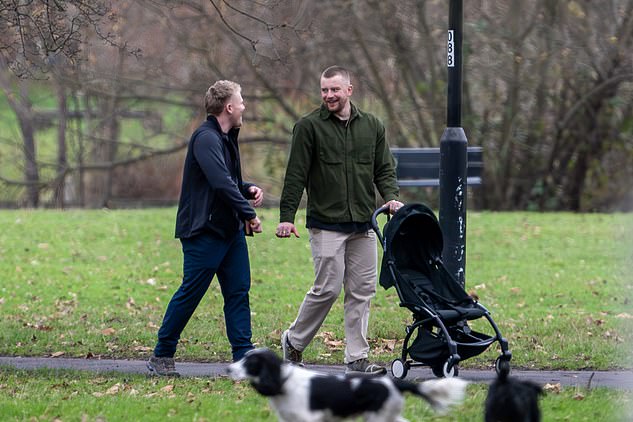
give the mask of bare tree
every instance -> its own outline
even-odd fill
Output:
[[[467,73],[468,94],[467,119],[471,124],[468,129],[486,150],[486,188],[476,197],[484,207],[499,209],[592,209],[591,201],[583,203],[584,199],[596,193],[583,192],[586,185],[610,190],[613,183],[592,178],[605,165],[602,161],[605,153],[622,141],[620,136],[613,136],[613,129],[622,126],[631,117],[630,108],[621,106],[630,102],[631,70],[631,1],[585,2],[559,2],[552,0],[541,0],[530,2],[499,2],[483,1],[468,3],[472,30],[467,37],[474,53],[468,57]]]
[[[254,2],[249,0],[117,1],[115,9],[93,14],[93,21],[84,17],[83,31],[68,40],[68,59],[60,49],[44,48],[16,62],[17,51],[25,51],[15,30],[1,49],[13,69],[52,70],[58,94],[55,122],[58,132],[54,172],[41,157],[28,177],[41,189],[61,188],[64,179],[91,206],[106,206],[116,191],[118,169],[184,148],[190,129],[202,119],[202,96],[209,84],[218,79],[234,79],[242,83],[248,110],[241,136],[246,155],[264,156],[247,169],[267,181],[269,192],[279,191],[292,127],[297,118],[319,104],[318,74],[331,64],[342,64],[354,72],[355,102],[384,119],[391,146],[436,146],[445,126],[446,78],[445,49],[448,6],[440,1],[323,0],[319,2]],[[484,146],[485,160],[484,188],[476,191],[471,205],[495,209],[608,209],[629,195],[619,182],[628,180],[633,163],[633,115],[632,40],[633,0],[594,2],[544,0],[510,1],[474,0],[465,3],[463,122],[470,144]],[[21,10],[52,10],[51,1],[18,2]],[[38,27],[33,21],[12,19],[28,30]],[[129,55],[131,39],[143,55]],[[15,15],[2,4],[1,20]],[[39,45],[35,31],[26,46]],[[72,18],[74,7],[59,1]],[[143,128],[132,135],[130,121]],[[69,111],[63,98],[69,94],[72,99]],[[43,113],[36,106],[26,113]],[[169,118],[176,111],[180,121]],[[151,178],[143,183],[162,183]]]
[[[18,81],[16,89],[13,88],[4,58],[0,55],[0,88],[5,94],[9,104],[16,116],[22,135],[22,149],[24,160],[23,164],[24,182],[27,188],[26,203],[27,207],[37,207],[39,204],[39,171],[36,159],[36,151],[35,132],[34,115],[32,111],[32,104],[29,98],[29,91],[30,81],[26,80]],[[21,182],[11,181],[6,181],[15,184]]]
[[[58,109],[57,149],[56,177],[53,183],[54,195],[54,203],[57,208],[64,208],[66,180],[66,175],[69,167],[67,152],[68,100],[68,91],[65,85],[61,82],[59,77],[54,78],[57,97]]]
[[[111,41],[112,35],[101,31],[101,19],[113,16],[108,2],[99,0],[93,1],[76,0],[72,1],[56,0],[0,0],[0,32],[4,35],[0,40],[0,53],[11,70],[19,77],[32,77],[48,71],[49,63],[61,57],[74,62],[79,56],[85,28],[90,27],[104,40]]]

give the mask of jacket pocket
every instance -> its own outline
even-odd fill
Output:
[[[230,235],[239,230],[240,226],[240,222],[237,216],[237,213],[221,201],[216,199],[211,205],[211,209],[205,226],[208,231],[213,233],[221,238],[226,238]]]
[[[321,161],[327,164],[339,164],[343,163],[344,149],[337,149],[336,146],[333,146],[325,144],[321,144],[319,147],[319,157]]]
[[[353,157],[356,162],[360,164],[368,164],[373,163],[374,159],[375,151],[375,145],[373,140],[369,138],[361,138],[356,144],[353,153]]]

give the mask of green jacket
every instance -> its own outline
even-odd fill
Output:
[[[337,117],[330,113],[324,105],[300,119],[294,126],[291,149],[280,204],[280,222],[294,222],[296,212],[305,188],[307,192],[307,216],[325,223],[369,222],[376,205],[375,187],[386,202],[398,198],[399,192],[396,178],[395,163],[385,138],[385,130],[383,125],[375,116],[361,111],[352,104],[351,116],[346,126],[337,121]]]

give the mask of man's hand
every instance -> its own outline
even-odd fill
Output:
[[[384,205],[388,205],[390,214],[395,214],[404,204],[396,200],[392,200],[388,202]]]
[[[263,190],[260,188],[256,186],[251,186],[248,191],[252,195],[251,199],[253,200],[253,206],[255,207],[259,207],[263,202]]]
[[[296,238],[300,237],[298,232],[294,224],[292,223],[287,222],[283,222],[278,225],[278,226],[276,230],[276,236],[280,238],[287,238],[291,237],[291,234],[294,234]]]
[[[257,217],[254,218],[246,221],[247,224],[246,233],[260,233],[262,232],[262,228],[260,219]]]

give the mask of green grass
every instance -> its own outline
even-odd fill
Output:
[[[0,212],[0,355],[87,357],[146,358],[150,352],[167,303],[180,282],[182,257],[179,242],[173,238],[174,208],[126,211],[65,211],[21,210]],[[470,213],[468,217],[467,285],[491,311],[511,345],[514,368],[597,369],[630,368],[631,323],[632,218],[630,214],[598,214]],[[3,420],[174,420],[211,421],[276,420],[265,400],[244,383],[235,385],[227,379],[203,379],[159,380],[136,375],[83,373],[66,371],[22,371],[0,367],[0,412]],[[264,233],[249,240],[253,284],[251,294],[254,340],[260,345],[278,349],[279,336],[296,315],[297,308],[312,282],[312,263],[302,215],[299,220],[302,239],[279,240],[273,234],[277,219],[277,210],[263,210]],[[631,392],[617,390],[565,388],[559,393],[550,392],[541,400],[545,421],[625,421],[631,409]],[[213,284],[184,333],[177,355],[179,360],[228,361],[230,357],[221,310],[222,302],[217,283]],[[398,355],[410,313],[399,306],[395,291],[379,289],[371,311],[370,332],[373,359],[387,364]],[[319,335],[304,355],[309,363],[342,363],[342,303],[336,303]],[[451,421],[480,421],[486,386],[471,384],[465,405],[445,417],[433,415],[424,402],[408,397],[404,416],[412,420]],[[483,354],[462,362],[462,368],[490,367],[498,353],[495,346]],[[475,329],[486,329],[485,321],[475,321]]]
[[[110,211],[104,210],[82,211],[0,211],[0,260],[0,354],[32,356],[63,355],[69,357],[95,356],[144,359],[151,349],[167,303],[180,282],[182,259],[179,241],[172,238],[175,209]],[[467,255],[467,290],[476,292],[510,342],[515,368],[593,369],[630,368],[631,321],[633,296],[630,272],[632,261],[631,214],[586,214],[480,213],[469,213]],[[264,233],[249,240],[252,269],[252,303],[254,341],[261,346],[278,348],[280,334],[293,320],[303,296],[312,283],[312,266],[306,230],[301,227],[301,239],[275,239],[276,210],[263,210]],[[229,361],[230,353],[224,330],[221,293],[214,282],[184,333],[177,357],[182,360]],[[411,313],[399,306],[395,291],[379,288],[373,305],[370,326],[373,358],[387,363],[397,355]],[[326,340],[328,336],[343,341],[343,303],[337,302],[321,330],[325,335],[318,337],[305,353],[308,362],[341,363],[342,347]],[[490,367],[498,353],[495,346],[481,355],[463,362],[462,367]],[[473,327],[485,331],[489,324],[479,319]]]
[[[3,421],[44,420],[83,421],[90,420],[122,420],[145,421],[171,420],[194,421],[275,421],[276,419],[265,398],[261,397],[245,382],[235,383],[225,378],[155,379],[140,375],[94,374],[69,371],[38,370],[34,373],[0,368],[0,412]],[[589,390],[574,388],[566,388],[559,392],[549,392],[542,399],[541,404],[544,421],[569,421],[614,422],[627,420],[625,411],[631,407],[630,392],[600,388]],[[408,420],[443,421],[481,421],[486,387],[480,384],[473,384],[468,387],[467,397],[464,403],[446,416],[435,415],[423,401],[411,396],[407,397],[404,415]]]

